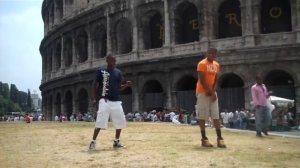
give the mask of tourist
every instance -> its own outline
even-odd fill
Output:
[[[197,109],[198,113],[199,123],[202,139],[202,147],[213,147],[206,136],[205,127],[205,121],[211,118],[213,121],[214,126],[216,130],[217,138],[217,146],[221,148],[225,148],[226,146],[224,142],[223,138],[221,134],[221,130],[219,116],[218,98],[216,93],[217,77],[220,67],[218,62],[215,61],[215,57],[217,53],[217,49],[213,48],[209,48],[207,52],[206,58],[200,61],[197,66],[198,78],[196,89],[197,97]]]
[[[122,80],[122,75],[119,69],[115,68],[116,62],[116,58],[112,55],[108,55],[106,58],[107,67],[98,69],[97,72],[94,90],[93,92],[94,104],[98,105],[98,109],[96,122],[94,131],[92,139],[89,146],[89,150],[96,150],[96,139],[101,129],[107,128],[108,121],[110,117],[113,124],[116,130],[115,135],[115,139],[113,142],[113,147],[116,148],[124,147],[120,142],[120,135],[122,130],[126,125],[126,120],[120,99],[119,92],[125,89],[130,86],[131,82],[127,80],[125,84],[121,84]]]

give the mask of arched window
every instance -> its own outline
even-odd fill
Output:
[[[68,16],[72,11],[73,9],[74,0],[65,0],[65,11]]]
[[[184,2],[177,7],[175,11],[175,32],[176,44],[182,44],[197,41],[199,41],[199,24],[198,13],[197,9],[194,4],[188,2]]]
[[[183,76],[178,82],[176,86],[176,107],[192,112],[195,110],[196,99],[195,92],[196,84],[197,80],[192,76]]]
[[[222,38],[230,37],[241,36],[242,35],[241,22],[241,17],[240,4],[239,0],[228,0],[221,4],[221,5],[219,9],[219,15],[218,19],[219,23],[218,28],[219,36],[217,37]]]
[[[71,38],[67,38],[64,43],[64,57],[65,65],[66,67],[70,67],[72,64],[73,60],[72,56],[73,58],[72,47],[72,40]]]
[[[83,113],[81,114],[88,112],[88,94],[86,90],[82,88],[82,90],[81,88],[78,94],[77,101],[78,99],[78,108],[79,112]]]
[[[144,97],[143,101],[145,111],[146,110],[150,110],[154,108],[161,108],[164,106],[164,102],[163,91],[161,84],[158,81],[154,80],[149,80],[151,81],[147,81],[144,86]]]
[[[55,65],[55,69],[58,70],[61,66],[61,45],[59,42],[56,46],[55,55],[55,61],[56,59]]]
[[[154,10],[147,12],[142,19],[143,31],[144,48],[147,49],[158,48],[162,47],[164,36],[164,30],[162,21],[162,17],[160,13],[157,11],[152,11]]]
[[[244,88],[244,83],[242,79],[237,75],[232,73],[228,73],[230,74],[226,74],[220,77],[219,84],[220,88],[218,90],[218,96],[219,100],[220,110],[224,110],[233,111],[237,110],[241,108],[244,108],[245,104]]]
[[[58,20],[61,21],[61,20],[63,16],[63,1],[61,0],[56,0],[55,3],[56,7],[55,12],[55,14]]]
[[[265,34],[268,33],[283,32],[287,32],[292,30],[291,21],[291,9],[290,4],[288,0],[262,0],[261,5],[261,32]]]
[[[290,99],[295,99],[295,93],[294,80],[291,76],[291,75],[284,71],[280,70],[274,70],[267,74],[267,75],[265,79],[265,83],[270,91],[273,91],[273,95]]]
[[[123,54],[128,53],[132,51],[132,27],[131,23],[128,19],[124,18],[123,18],[119,20],[116,26],[116,49],[118,54]]]
[[[50,27],[52,27],[54,23],[54,5],[53,3],[50,7],[49,14],[49,23],[50,21],[49,25],[50,23]]]
[[[93,40],[93,45],[94,57],[97,58],[102,58],[106,56],[107,48],[107,39],[106,30],[104,26],[97,26],[94,31]]]
[[[82,30],[83,31],[80,31],[76,39],[76,49],[78,56],[78,62],[81,63],[85,62],[88,58],[88,37],[86,32]]]
[[[61,112],[61,96],[59,92],[56,96],[55,105],[55,112],[56,114],[54,115],[59,116],[60,116]]]
[[[52,62],[53,52],[51,47],[50,50],[48,54],[48,72],[51,72],[52,70]]]
[[[73,111],[73,96],[71,92],[72,91],[68,91],[65,96],[64,103],[65,103],[64,106],[64,111],[68,118],[72,115]]]

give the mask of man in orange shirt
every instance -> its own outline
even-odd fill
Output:
[[[214,125],[216,129],[217,137],[217,146],[221,148],[225,148],[226,146],[223,139],[221,135],[220,123],[219,118],[219,113],[218,100],[216,92],[217,77],[220,67],[219,63],[215,61],[215,56],[217,52],[217,48],[209,48],[207,52],[206,58],[200,61],[197,66],[198,78],[196,89],[197,101],[197,108],[199,123],[202,139],[202,147],[213,147],[206,136],[205,129],[205,121],[209,119],[209,116],[213,121]]]

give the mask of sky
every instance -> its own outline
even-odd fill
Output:
[[[43,0],[0,0],[0,80],[2,83],[15,84],[19,91],[27,92],[29,88],[31,93],[37,92],[41,96],[39,88],[41,83],[42,75],[42,61],[39,49],[40,43],[44,35],[44,27],[41,12],[41,8]]]

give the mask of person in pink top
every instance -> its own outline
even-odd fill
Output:
[[[260,76],[256,76],[256,84],[254,84],[251,88],[251,93],[253,102],[255,109],[255,118],[256,132],[256,136],[258,137],[262,137],[261,131],[262,132],[267,136],[268,136],[268,123],[269,118],[268,111],[268,107],[266,106],[267,102],[268,97],[269,99],[269,94],[267,89],[263,82],[262,78]]]

